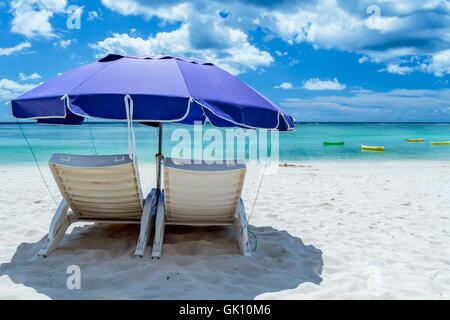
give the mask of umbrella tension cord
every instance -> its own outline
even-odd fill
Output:
[[[58,204],[45,179],[39,165],[38,161],[34,152],[27,138],[21,125],[19,121],[17,119],[17,121],[23,137],[26,142],[29,149],[33,157],[37,167],[42,180],[46,188],[50,194],[56,206],[58,206]]]
[[[256,234],[250,230],[249,229],[249,222],[254,210],[255,205],[260,191],[264,176],[266,169],[268,163],[269,155],[271,155],[271,149],[274,137],[272,135],[271,139],[271,143],[269,147],[269,154],[267,155],[265,164],[258,187],[252,206],[248,219],[246,218],[244,214],[245,224],[242,228],[242,231],[245,227],[249,233],[253,236],[255,240],[255,244],[253,249],[251,250],[254,252],[256,251],[258,243]]]
[[[96,155],[98,155],[96,148],[96,146],[94,140],[93,134],[87,119],[86,120],[86,124],[88,128],[90,135],[91,140],[95,156]]]

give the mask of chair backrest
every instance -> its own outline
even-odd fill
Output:
[[[166,158],[164,162],[164,188],[166,217],[167,221],[178,222],[176,221],[197,222],[232,222],[241,196],[246,170],[245,164],[240,164],[235,161],[218,164],[209,164],[203,161],[197,164],[184,159],[176,159]]]
[[[81,217],[107,219],[138,219],[142,216],[143,200],[139,179],[138,171],[133,162],[127,154],[100,156],[94,156],[63,154],[53,154],[49,162],[50,168],[60,191],[63,197],[67,202],[72,211]]]

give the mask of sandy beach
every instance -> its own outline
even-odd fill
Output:
[[[283,299],[450,299],[450,163],[437,161],[364,162],[322,162],[296,163],[297,167],[280,167],[278,174],[265,176],[250,220],[251,230],[257,237],[257,248],[250,259],[240,256],[232,228],[167,227],[161,260],[151,260],[151,243],[143,259],[132,259],[138,235],[138,225],[100,225],[78,224],[71,227],[58,248],[48,259],[35,256],[46,236],[56,205],[42,182],[36,166],[0,166],[0,299]],[[243,194],[246,210],[250,214],[260,180],[260,167],[249,166]],[[81,289],[68,290],[66,269],[71,265],[78,265],[81,271]],[[154,166],[144,163],[140,168],[143,190],[148,192],[154,183]],[[57,201],[61,198],[47,166],[42,164],[44,176]]]

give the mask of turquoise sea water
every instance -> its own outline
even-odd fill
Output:
[[[280,133],[279,148],[280,161],[353,160],[450,160],[450,145],[431,146],[429,141],[450,141],[450,124],[408,124],[386,123],[297,123],[295,132]],[[98,154],[128,153],[128,140],[126,124],[122,123],[89,123],[80,127],[76,126],[47,126],[28,123],[21,125],[39,162],[46,162],[52,153],[57,152],[85,154],[94,154],[94,145]],[[31,153],[17,123],[0,124],[0,164],[11,164],[30,163],[34,161]],[[135,127],[137,143],[137,150],[139,162],[145,162],[154,161],[154,155],[157,150],[157,132],[155,128],[145,126],[137,123]],[[164,126],[164,147],[163,152],[167,155],[178,142],[170,140],[175,129],[186,129],[193,135],[193,127],[168,124]],[[361,152],[360,144],[368,145],[385,146],[385,152]],[[323,141],[345,141],[345,146],[323,146]],[[405,138],[424,138],[426,142],[406,143]],[[205,125],[203,132],[212,127]],[[209,142],[203,142],[205,147]]]

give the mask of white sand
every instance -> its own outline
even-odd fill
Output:
[[[150,260],[151,244],[140,261],[132,258],[138,235],[138,226],[77,224],[69,230],[58,249],[47,259],[36,258],[37,253],[46,235],[55,207],[34,166],[20,166],[0,167],[0,299],[143,298],[242,299],[407,299],[426,298],[431,299],[450,298],[450,162],[365,162],[325,163],[315,162],[296,167],[280,168],[278,175],[264,177],[260,195],[250,221],[252,230],[258,236],[258,247],[252,258],[240,257],[233,230],[228,228],[201,229],[181,227],[167,228],[161,261]],[[259,182],[259,167],[248,172],[243,197],[249,214]],[[69,290],[66,286],[68,265],[78,265],[81,269],[81,290]],[[154,180],[153,166],[140,165],[143,189],[148,191]],[[47,167],[42,168],[55,197],[60,198]]]

